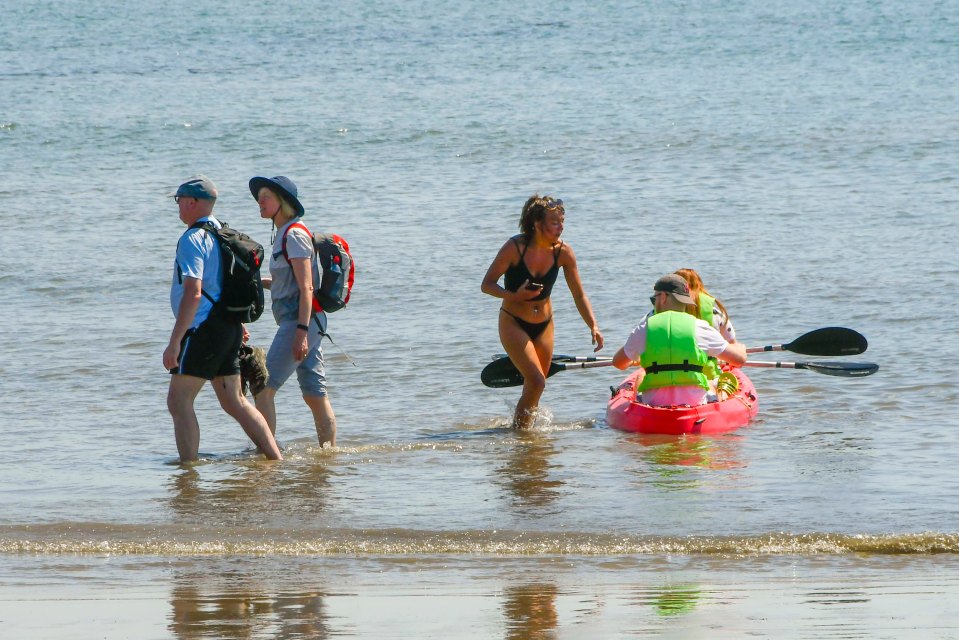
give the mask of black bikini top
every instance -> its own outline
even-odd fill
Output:
[[[548,298],[555,283],[559,272],[558,258],[562,247],[562,240],[554,251],[554,262],[550,269],[541,276],[533,276],[525,262],[525,255],[528,245],[520,246],[515,236],[512,240],[520,253],[520,259],[518,263],[507,268],[504,275],[504,284],[506,289],[513,292],[517,291],[528,279],[530,283],[542,284],[543,288],[540,294],[530,300],[544,300]]]

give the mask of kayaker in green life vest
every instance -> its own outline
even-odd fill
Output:
[[[695,302],[691,305],[687,305],[686,311],[703,320],[718,330],[729,343],[736,342],[736,333],[726,307],[721,301],[710,294],[705,287],[700,275],[694,269],[684,268],[676,271],[688,284],[690,292],[690,296]]]
[[[730,343],[736,342],[736,333],[726,308],[721,301],[709,294],[699,274],[694,269],[685,268],[678,269],[675,273],[683,278],[687,283],[693,303],[686,306],[686,312],[703,320],[715,328]],[[714,387],[717,378],[720,374],[720,369],[715,359],[711,359],[705,372]]]
[[[686,305],[693,304],[688,285],[682,277],[676,274],[669,274],[656,281],[651,299],[656,312],[644,318],[613,357],[613,365],[620,369],[625,369],[632,365],[641,365],[647,371],[638,388],[642,402],[655,406],[699,405],[706,402],[709,383],[705,371],[710,355],[740,367],[747,359],[746,349],[739,343],[730,343],[710,324],[686,312]]]

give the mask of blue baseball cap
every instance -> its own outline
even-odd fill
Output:
[[[168,194],[172,197],[175,196],[190,197],[198,199],[211,200],[216,200],[218,195],[218,191],[214,183],[207,177],[201,174],[197,174],[181,184],[174,193]]]
[[[249,187],[253,198],[257,201],[260,188],[266,187],[277,193],[289,203],[293,206],[297,216],[303,216],[305,212],[304,208],[297,198],[298,191],[294,182],[286,176],[276,176],[272,178],[260,177],[254,177],[249,180]]]

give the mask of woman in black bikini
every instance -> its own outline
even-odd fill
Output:
[[[562,200],[534,195],[524,205],[519,225],[522,232],[505,243],[490,266],[482,282],[481,291],[503,300],[499,316],[499,332],[502,343],[511,360],[524,377],[523,393],[516,407],[514,426],[524,428],[530,426],[546,383],[546,373],[550,367],[554,342],[554,333],[550,295],[561,267],[579,313],[589,328],[596,352],[603,347],[603,339],[579,276],[575,255],[570,247],[559,239],[563,229],[565,212]],[[504,276],[504,286],[497,283]]]

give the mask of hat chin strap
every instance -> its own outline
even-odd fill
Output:
[[[275,223],[275,219],[278,214],[282,211],[282,204],[278,204],[278,207],[275,213],[270,217],[271,221],[271,245],[275,240],[277,228]]]

